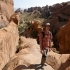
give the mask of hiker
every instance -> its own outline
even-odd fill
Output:
[[[46,23],[45,28],[43,31],[43,32],[40,33],[39,36],[40,48],[42,56],[41,63],[41,65],[44,65],[46,60],[48,50],[52,47],[51,46],[52,34],[49,30],[50,30],[50,23]]]

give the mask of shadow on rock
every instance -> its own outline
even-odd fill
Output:
[[[40,64],[37,64],[33,65],[33,64],[27,67],[25,65],[21,65],[15,68],[14,70],[18,70],[27,69],[36,69],[34,70],[44,69],[41,67],[44,67]]]
[[[61,64],[60,68],[57,70],[70,70],[70,69],[68,69],[70,65],[70,60],[67,60],[65,63]]]

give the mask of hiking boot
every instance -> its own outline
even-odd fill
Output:
[[[45,64],[41,64],[41,66],[47,66],[47,64],[43,63]]]
[[[46,62],[44,65],[45,66],[47,66]]]
[[[43,65],[42,64],[40,68],[43,69]]]

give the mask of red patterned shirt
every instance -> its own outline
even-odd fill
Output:
[[[42,49],[48,49],[50,46],[50,42],[52,39],[52,34],[49,30],[49,32],[45,33],[47,32],[44,32],[44,38],[42,33],[40,34],[39,35],[39,40],[42,44]]]

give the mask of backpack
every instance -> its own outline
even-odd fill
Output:
[[[38,35],[37,40],[37,44],[40,44],[39,37]],[[43,36],[44,39],[45,33],[43,32],[41,32]],[[49,30],[50,36],[52,34]]]
[[[37,44],[40,44],[39,40],[39,36],[37,36]],[[44,32],[41,32],[43,36],[43,39],[45,35]]]

